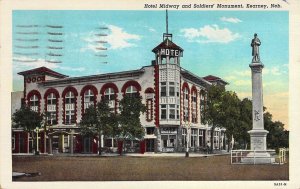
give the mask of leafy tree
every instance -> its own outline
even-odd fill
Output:
[[[211,131],[210,129],[211,134],[210,145],[210,151],[213,152],[213,140],[214,136],[213,136],[215,128],[218,126],[222,125],[224,116],[222,110],[222,95],[223,97],[225,91],[224,87],[212,85],[208,90],[206,99],[206,104],[204,109],[205,110],[201,112],[201,120],[202,124],[206,124],[211,125]]]
[[[288,131],[284,129],[284,125],[282,122],[278,121],[272,121],[272,114],[266,111],[264,113],[264,129],[270,132],[268,133],[267,138],[267,148],[275,149],[278,150],[278,148],[287,147],[289,146],[289,136]],[[266,110],[266,108],[263,109]]]
[[[236,127],[237,127],[237,131],[235,132],[235,136],[234,136],[236,140],[239,144],[240,146],[238,147],[243,148],[250,148],[250,146],[248,145],[250,142],[250,136],[248,133],[252,128],[252,101],[247,98],[244,98],[240,103],[239,108],[240,106],[240,112],[239,121]],[[242,147],[241,145],[242,143]]]
[[[238,127],[240,118],[240,100],[236,94],[235,92],[229,91],[225,91],[222,95],[220,100],[221,108],[220,112],[221,120],[220,127],[222,127],[226,129],[226,137],[229,139],[236,135],[240,132]],[[230,144],[228,150],[231,150],[229,149],[231,145]]]
[[[41,128],[43,119],[43,115],[35,111],[31,110],[31,108],[25,105],[23,106],[13,114],[12,119],[13,125],[11,125],[15,128],[21,128],[25,131],[31,134],[33,141],[37,140],[36,139],[34,132],[36,128]],[[36,143],[37,142],[32,143],[36,146],[34,147],[37,148]],[[38,152],[38,149],[36,149],[36,152]]]
[[[123,144],[125,139],[133,139],[137,138],[139,139],[143,137],[144,135],[144,130],[140,121],[140,114],[145,112],[146,111],[146,107],[142,102],[142,98],[141,96],[135,97],[137,96],[131,96],[125,95],[121,101],[119,103],[119,112],[120,110],[119,121],[120,125],[118,135],[120,139],[121,139]]]
[[[99,141],[99,154],[100,156],[102,152],[101,145],[101,135],[108,136],[115,135],[116,131],[117,133],[118,121],[116,115],[111,110],[106,100],[102,100],[96,104],[96,107],[92,106],[89,106],[85,111],[80,122],[81,132],[84,136],[91,136],[98,135]]]

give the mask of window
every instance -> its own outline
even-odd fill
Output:
[[[192,123],[197,123],[197,104],[196,106],[197,98],[197,94],[195,90],[193,90],[192,93]]]
[[[126,88],[126,95],[132,97],[136,97],[138,93],[137,88],[134,86],[130,86]]]
[[[191,147],[196,147],[197,137],[197,129],[192,129],[191,132]]]
[[[169,96],[175,96],[175,83],[173,82],[169,82]]]
[[[161,91],[160,89],[161,93],[161,97],[165,97],[166,95],[166,82],[161,82]]]
[[[56,115],[56,110],[55,112],[51,111],[48,111],[47,124],[49,125],[53,125],[57,124]]]
[[[67,122],[64,124],[71,124],[75,123],[75,111],[73,110],[67,110],[66,113],[66,118],[65,122]]]
[[[95,99],[95,97],[91,89],[90,89],[86,91],[85,90],[84,97],[84,102],[87,103],[93,103]]]
[[[29,102],[31,110],[36,111],[37,113],[38,109],[39,100],[37,95],[32,95],[30,98],[30,102]]]
[[[199,130],[199,146],[204,146],[204,141],[203,130]]]
[[[187,87],[185,87],[184,90],[184,98],[185,100],[189,100],[189,92]]]
[[[163,145],[164,148],[171,147],[175,147],[176,145],[176,135],[162,135],[161,138]]]
[[[74,92],[69,91],[69,93],[68,91],[65,97],[65,104],[74,104],[75,102],[75,97],[73,93]]]
[[[153,112],[152,99],[147,99],[146,103],[147,101],[146,108],[147,108],[146,111],[146,120],[148,121],[152,121],[153,119]]]
[[[70,91],[66,93],[65,98],[65,124],[72,124],[76,122],[75,117],[75,97],[73,92]]]
[[[115,93],[113,89],[114,88],[109,88],[105,90],[104,95],[104,99],[108,101],[115,100]],[[129,93],[130,91],[129,90],[134,90],[132,89],[128,89],[127,87],[128,91]],[[127,94],[127,89],[126,92]]]
[[[167,112],[166,105],[161,105],[161,119],[167,119]]]
[[[170,57],[169,59],[169,63],[172,64],[176,64],[176,58],[174,57]]]
[[[180,118],[179,105],[177,105],[176,114],[176,119],[179,120]]]
[[[89,106],[94,105],[95,96],[92,91],[93,90],[89,89],[85,91],[84,96],[84,112]]]
[[[47,97],[47,105],[56,105],[57,101],[56,97],[54,93],[50,93]]]
[[[200,93],[200,111],[203,111],[204,110],[205,100],[205,94],[202,90]]]
[[[155,130],[155,128],[153,127],[147,127],[146,130],[147,135],[153,135]]]
[[[162,61],[161,62],[162,64],[166,64],[167,63],[167,59],[166,56],[162,56]]]
[[[188,121],[189,119],[189,92],[187,87],[185,87],[183,91],[184,97],[184,103],[183,110],[183,114],[184,118],[183,116],[184,121]]]
[[[174,104],[170,104],[169,107],[169,119],[175,119],[175,105]]]
[[[57,124],[56,116],[57,112],[56,110],[57,102],[56,95],[54,93],[50,93],[47,97],[47,110],[46,110],[48,114],[47,115],[47,123],[48,125],[52,125]]]

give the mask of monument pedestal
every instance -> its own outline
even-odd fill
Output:
[[[275,158],[271,158],[271,155],[267,152],[266,151],[266,137],[268,133],[269,132],[263,129],[257,129],[255,130],[248,131],[249,135],[250,133],[251,146],[251,150],[253,150],[253,152],[248,153],[246,157],[242,158],[241,161],[242,163],[255,164],[270,164],[275,162]]]

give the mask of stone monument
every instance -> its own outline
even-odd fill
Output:
[[[248,131],[250,135],[251,146],[251,150],[256,152],[250,152],[244,159],[243,157],[241,162],[254,164],[252,163],[262,164],[273,163],[274,159],[270,158],[270,154],[266,151],[267,149],[266,138],[268,131],[264,129],[263,106],[263,99],[262,76],[262,70],[264,67],[260,60],[259,51],[259,47],[261,43],[259,39],[255,33],[251,43],[252,50],[252,54],[253,58],[251,64],[248,66],[251,68],[252,76],[252,118],[253,126],[252,130]]]

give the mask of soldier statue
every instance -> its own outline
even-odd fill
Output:
[[[257,34],[255,33],[251,43],[252,51],[252,55],[253,57],[252,62],[257,63],[261,62],[260,61],[259,52],[259,47],[261,44],[261,43],[258,37],[257,38]]]

